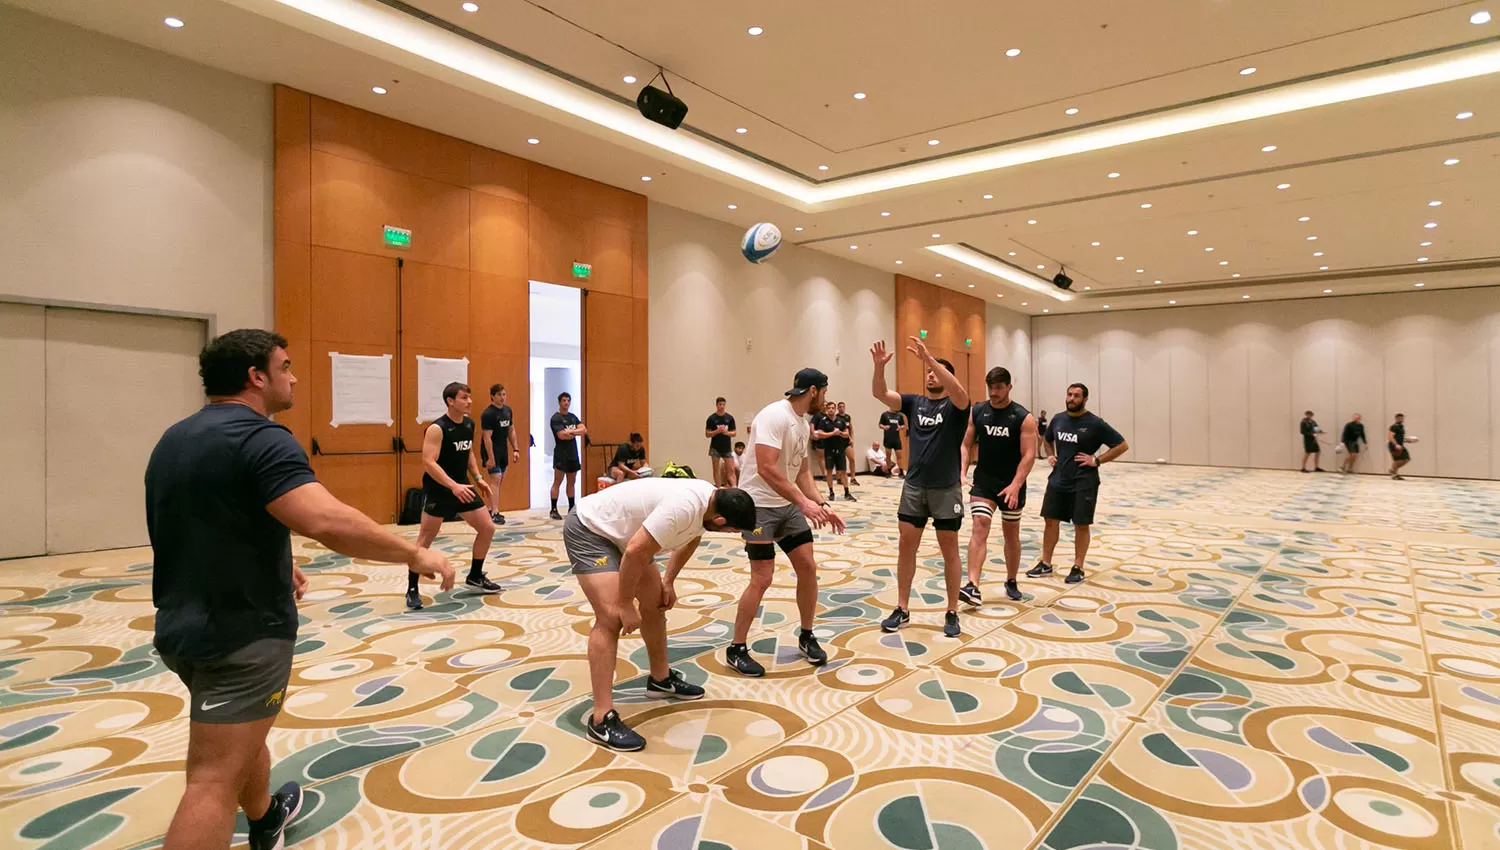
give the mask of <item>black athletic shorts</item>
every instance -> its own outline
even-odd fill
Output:
[[[825,446],[824,453],[824,459],[826,468],[832,471],[836,471],[840,472],[847,471],[847,456],[844,448],[830,448]]]
[[[973,478],[973,483],[969,492],[970,497],[977,497],[995,503],[998,510],[1004,514],[1015,514],[1015,519],[1019,519],[1019,513],[1026,505],[1026,484],[1020,488],[1016,507],[1012,510],[1004,503],[1000,494],[1012,482],[1014,473],[1007,477],[991,476],[976,468]],[[1003,518],[1010,521],[1010,515]]]
[[[450,491],[444,488],[423,487],[425,501],[424,512],[429,515],[447,520],[451,520],[463,513],[484,507],[484,502],[477,498],[473,501],[466,503],[462,502]]]
[[[508,469],[509,462],[508,455],[502,455],[497,463],[487,468],[488,474],[504,474]]]
[[[554,469],[566,473],[576,473],[582,468],[576,452],[570,453],[565,453],[559,452],[554,454]]]
[[[882,442],[883,447],[899,451],[902,447],[901,437],[898,431],[885,431]]]
[[[1304,451],[1307,453],[1318,453],[1320,450],[1319,442],[1315,437],[1309,436],[1304,436]]]
[[[1096,484],[1069,491],[1049,486],[1045,493],[1041,513],[1043,519],[1048,519],[1069,522],[1077,526],[1085,526],[1093,523],[1098,490],[1098,486]]]
[[[224,724],[247,723],[276,716],[284,703],[292,666],[294,641],[280,638],[262,638],[239,648],[220,658],[189,660],[167,653],[161,653],[164,664],[178,676],[191,695],[190,717],[194,722]]]
[[[1393,460],[1402,461],[1410,461],[1409,451],[1403,446],[1388,443],[1388,447]]]
[[[1346,452],[1350,454],[1358,454],[1360,450],[1358,442],[1345,442],[1344,445]]]

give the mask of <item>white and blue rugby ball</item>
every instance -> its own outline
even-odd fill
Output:
[[[743,255],[749,262],[757,264],[765,262],[778,250],[782,241],[781,232],[774,224],[764,222],[756,224],[747,230],[742,240],[741,250]]]

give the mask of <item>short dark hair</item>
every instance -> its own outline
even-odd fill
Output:
[[[936,362],[944,366],[951,375],[956,375],[956,371],[954,365],[946,359],[942,358],[936,358]]]
[[[493,396],[505,391],[505,385],[498,383],[494,383],[489,389],[489,395]]]
[[[720,396],[715,399],[715,404],[727,403],[725,397]]]
[[[713,493],[715,512],[726,520],[727,528],[739,531],[752,531],[756,526],[756,508],[752,497],[742,489],[734,488],[722,488]]]
[[[569,392],[564,391],[560,393],[557,397],[557,401],[560,403],[564,398],[571,400],[572,396]]]
[[[272,331],[257,329],[237,329],[219,336],[208,343],[201,351],[199,357],[199,372],[206,395],[214,397],[235,395],[245,389],[249,382],[249,369],[270,373],[270,356],[276,348],[286,349],[288,342],[284,337]]]
[[[636,432],[632,432],[629,436],[629,442],[634,443],[643,442],[643,437],[640,433]]]
[[[1306,416],[1311,416],[1315,413],[1311,410],[1306,410],[1304,414]]]
[[[1089,390],[1087,386],[1080,382],[1076,382],[1069,385],[1068,389],[1078,388],[1081,392],[1082,395],[1086,400],[1089,396]]]
[[[1008,385],[1012,384],[1012,376],[1008,369],[1004,367],[996,366],[988,371],[985,378],[985,382],[987,386],[992,386],[998,384],[1004,384]]]
[[[456,398],[459,392],[473,393],[467,384],[460,382],[451,382],[444,387],[442,395],[445,402],[450,401]]]
[[[1402,413],[1396,413],[1395,416],[1397,418],[1404,418],[1404,414]]]
[[[733,444],[735,448],[745,448],[746,444],[742,441],[737,441]]]

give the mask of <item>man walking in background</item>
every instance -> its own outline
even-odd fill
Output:
[[[1052,417],[1045,439],[1052,449],[1049,461],[1053,468],[1049,478],[1041,512],[1045,521],[1042,558],[1027,574],[1032,579],[1053,574],[1052,557],[1059,538],[1061,520],[1074,524],[1075,557],[1073,566],[1065,581],[1069,583],[1081,582],[1085,577],[1084,567],[1099,489],[1099,467],[1123,455],[1129,449],[1125,439],[1105,421],[1087,410],[1088,388],[1079,382],[1067,387],[1066,414]],[[1100,447],[1108,447],[1103,454],[1095,455]]]
[[[503,479],[510,463],[519,460],[519,448],[513,425],[513,413],[507,403],[507,390],[502,384],[496,383],[489,388],[490,403],[481,415],[482,445],[486,467],[490,479],[493,501],[491,508],[491,520],[497,525],[503,525],[506,521],[499,511],[499,496]]]
[[[730,464],[732,457],[732,441],[737,432],[735,418],[727,412],[725,398],[721,396],[715,399],[716,411],[708,416],[705,426],[705,435],[710,441],[710,454],[712,475],[716,486],[731,486]]]
[[[896,607],[881,623],[882,631],[895,632],[909,622],[909,600],[916,569],[916,553],[926,524],[931,518],[944,563],[947,603],[943,632],[947,637],[958,637],[961,633],[957,610],[962,571],[958,540],[963,514],[963,499],[961,481],[961,444],[968,424],[969,398],[949,361],[934,358],[920,339],[910,336],[907,350],[919,358],[925,370],[925,395],[901,394],[888,389],[884,369],[894,355],[880,340],[871,349],[874,368],[871,393],[891,410],[899,410],[910,424],[909,464],[898,507],[899,528]]]
[[[882,444],[885,454],[887,467],[893,474],[904,477],[899,455],[902,448],[902,439],[901,430],[905,424],[904,415],[900,411],[888,410],[880,414],[879,425],[883,433]]]
[[[1407,437],[1404,422],[1404,414],[1398,413],[1394,416],[1394,421],[1388,430],[1388,448],[1392,461],[1389,473],[1393,480],[1404,480],[1403,476],[1398,471],[1410,462],[1410,454],[1405,445],[1409,442],[1416,442],[1416,437]]]
[[[297,604],[309,579],[292,562],[289,529],[353,558],[404,564],[416,574],[440,577],[442,589],[451,589],[455,572],[447,560],[381,528],[359,511],[338,501],[316,480],[304,452],[288,430],[268,417],[292,407],[295,383],[284,337],[268,331],[242,328],[213,339],[199,354],[199,370],[208,404],[165,431],[152,453],[145,472],[146,518],[153,555],[152,590],[156,613],[154,644],[166,665],[183,681],[190,699],[185,788],[164,840],[166,850],[228,850],[238,807],[246,814],[251,850],[273,850],[283,845],[283,833],[302,808],[302,791],[294,781],[269,791],[271,761],[265,738],[287,696],[298,624]]]
[[[1317,435],[1323,432],[1313,418],[1313,411],[1307,410],[1299,426],[1301,435],[1303,440],[1304,456],[1299,470],[1304,473],[1313,472],[1323,472],[1320,465],[1320,445]],[[1305,468],[1309,459],[1313,460],[1315,467],[1312,471]]]
[[[561,520],[557,507],[560,488],[565,477],[569,512],[573,510],[575,504],[576,476],[581,467],[577,437],[587,435],[587,429],[576,415],[570,412],[571,394],[563,391],[558,397],[558,411],[552,415],[549,426],[554,438],[554,479],[550,492],[550,519]]]
[[[487,578],[482,570],[496,528],[485,510],[485,498],[492,496],[481,472],[474,440],[474,421],[467,415],[473,404],[468,385],[452,381],[442,390],[447,412],[426,428],[422,450],[424,506],[416,544],[423,549],[429,548],[440,532],[443,522],[455,517],[463,519],[475,532],[470,571],[465,585],[483,593],[497,593],[501,587]],[[418,573],[409,571],[406,608],[419,611],[423,606],[418,587]]]
[[[1367,444],[1366,433],[1359,413],[1355,413],[1350,421],[1343,426],[1341,440],[1345,455],[1340,467],[1342,474],[1352,472],[1361,450],[1361,444]]]
[[[976,606],[983,604],[979,587],[987,557],[987,543],[994,511],[1001,513],[1006,571],[1005,591],[1009,600],[1019,601],[1024,597],[1016,585],[1021,556],[1020,521],[1026,500],[1026,482],[1035,462],[1038,437],[1036,421],[1026,408],[1011,399],[1012,377],[1007,368],[996,366],[986,374],[987,400],[974,404],[964,443],[964,470],[972,463],[977,464],[970,493],[970,510],[973,522],[968,549],[968,582],[960,591],[960,597],[965,603]]]

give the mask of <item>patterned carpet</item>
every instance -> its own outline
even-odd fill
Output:
[[[991,601],[964,616],[961,640],[940,636],[942,588],[935,543],[924,541],[912,624],[900,635],[884,636],[876,624],[894,596],[895,485],[864,481],[845,538],[820,538],[820,631],[832,661],[816,671],[795,655],[792,573],[783,564],[751,640],[770,674],[750,681],[726,671],[721,656],[748,566],[736,539],[712,535],[680,580],[681,603],[670,615],[673,664],[709,690],[703,702],[664,704],[642,698],[645,656],[638,638],[624,640],[617,672],[620,711],[651,743],[642,754],[613,754],[584,741],[579,721],[589,706],[585,648],[589,609],[561,558],[560,524],[516,514],[497,539],[488,570],[507,590],[492,597],[443,592],[418,614],[403,610],[401,569],[352,561],[302,540],[295,551],[311,577],[290,697],[271,737],[275,781],[300,780],[309,798],[287,838],[299,848],[649,848],[655,850],[1114,848],[1500,848],[1500,485],[1120,464],[1106,469],[1089,582],[1023,581],[1024,604]],[[148,553],[138,550],[0,563],[0,847],[50,849],[156,847],[180,793],[187,732],[185,692],[152,652]],[[1041,474],[1024,525],[1027,567],[1037,558]],[[438,541],[460,563],[468,553],[460,525]],[[998,572],[987,572],[986,596],[1001,599]]]

